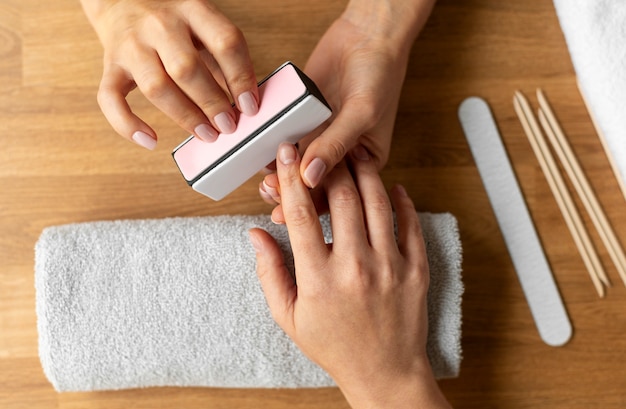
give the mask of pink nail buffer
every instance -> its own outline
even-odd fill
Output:
[[[275,159],[278,146],[283,142],[295,143],[330,117],[331,109],[319,90],[313,82],[291,62],[287,62],[259,83],[260,104],[258,113],[252,117],[240,113],[236,131],[230,134],[220,134],[215,142],[208,143],[191,136],[173,150],[172,155],[184,178],[193,189],[215,200],[220,200],[230,193]]]

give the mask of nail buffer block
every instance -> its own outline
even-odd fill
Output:
[[[563,346],[572,336],[572,327],[535,229],[494,120],[487,103],[480,98],[471,97],[464,100],[459,109],[459,118],[489,198],[526,298],[540,335],[546,344],[553,346]]]
[[[220,134],[215,142],[208,143],[191,136],[173,150],[172,155],[184,178],[193,189],[215,200],[220,200],[230,193],[275,159],[278,146],[283,142],[295,143],[320,125],[331,116],[331,108],[310,78],[288,61],[259,83],[260,104],[258,113],[252,116],[240,114],[235,132],[230,134]]]

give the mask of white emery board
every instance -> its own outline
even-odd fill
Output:
[[[502,141],[489,107],[483,99],[471,96],[463,101],[458,110],[459,118],[494,212],[540,336],[547,345],[554,346],[562,346],[572,337],[572,327],[548,263]]]

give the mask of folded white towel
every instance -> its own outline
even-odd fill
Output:
[[[553,0],[583,95],[586,100],[598,126],[604,136],[605,147],[625,197],[626,197],[626,117],[626,2],[622,0]]]
[[[257,226],[268,230],[280,242],[289,263],[293,263],[286,229],[271,222],[268,216],[220,216],[214,217],[96,222],[50,227],[44,230],[35,248],[36,294],[40,358],[45,373],[57,391],[84,391],[159,386],[276,387],[321,387],[334,385],[331,378],[320,368],[308,360],[273,321],[255,272],[255,256],[247,235],[247,229]],[[431,270],[431,285],[428,296],[429,320],[428,353],[437,378],[458,376],[461,359],[461,246],[455,217],[448,214],[420,214]],[[330,239],[330,221],[325,216],[322,220],[326,238]]]

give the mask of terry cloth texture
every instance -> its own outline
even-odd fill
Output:
[[[568,47],[581,89],[597,125],[604,136],[605,148],[626,198],[626,121],[625,109],[626,103],[626,1],[620,0],[554,0],[556,10]]]
[[[42,232],[35,250],[35,275],[40,357],[45,374],[57,391],[87,391],[159,386],[258,387],[325,387],[334,385],[332,379],[320,368],[305,357],[272,319],[255,272],[255,254],[249,242],[247,230],[258,226],[271,233],[281,244],[289,264],[293,264],[286,228],[273,224],[268,216],[215,216],[211,217],[105,221],[49,227]],[[456,220],[451,214],[420,214],[430,263],[431,279],[428,302],[429,314],[428,352],[436,377],[441,378],[458,376],[461,359],[461,245]],[[330,240],[329,217],[322,217],[326,237]]]

